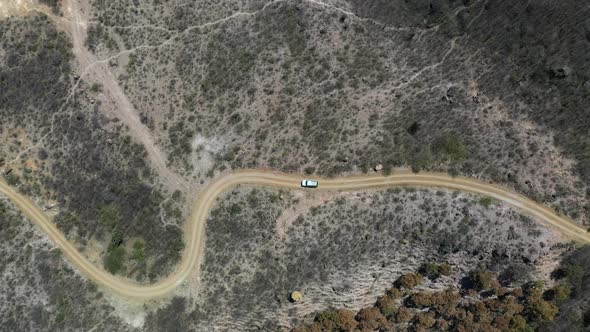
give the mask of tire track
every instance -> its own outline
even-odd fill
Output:
[[[67,240],[62,232],[58,230],[50,218],[44,214],[40,208],[22,194],[18,193],[4,182],[0,180],[0,192],[4,194],[61,249],[64,255],[79,271],[98,285],[107,289],[118,295],[139,301],[144,301],[164,297],[170,294],[191,275],[199,272],[199,267],[203,256],[205,227],[210,210],[215,206],[217,198],[229,189],[242,185],[247,185],[294,189],[300,189],[300,181],[304,176],[261,170],[242,170],[220,176],[208,184],[199,194],[192,208],[192,212],[184,227],[184,232],[186,245],[181,261],[175,270],[165,278],[154,284],[142,285],[121,277],[112,275],[100,267],[94,265]],[[536,217],[542,224],[558,231],[567,239],[582,243],[590,243],[590,234],[585,230],[566,217],[560,216],[550,209],[524,196],[506,188],[464,177],[454,177],[441,173],[423,173],[415,174],[407,170],[398,170],[390,176],[374,175],[355,176],[330,179],[320,179],[319,191],[354,191],[372,189],[382,189],[399,186],[410,187],[434,187],[467,192],[488,196],[510,205],[525,214]]]

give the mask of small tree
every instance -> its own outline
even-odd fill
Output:
[[[399,277],[395,284],[396,284],[397,287],[402,287],[406,289],[411,289],[423,283],[423,276],[419,273],[407,273]]]

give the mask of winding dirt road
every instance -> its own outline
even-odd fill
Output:
[[[227,190],[240,185],[251,185],[292,189],[300,189],[301,175],[288,174],[259,170],[244,170],[224,175],[211,182],[200,194],[194,205],[190,218],[185,225],[185,238],[186,246],[180,264],[168,277],[152,285],[140,285],[129,280],[114,276],[101,268],[94,265],[75,248],[56,227],[52,221],[29,199],[18,193],[4,182],[0,181],[0,191],[8,197],[30,220],[41,228],[78,270],[99,285],[106,288],[119,295],[132,299],[142,301],[163,297],[169,294],[191,274],[198,272],[203,252],[203,243],[205,227],[209,212],[215,204],[218,197]],[[398,170],[391,176],[374,175],[358,176],[329,179],[320,179],[320,188],[312,190],[350,191],[387,188],[397,186],[414,186],[437,187],[484,195],[508,204],[525,214],[536,217],[540,222],[560,232],[567,238],[577,242],[590,243],[590,234],[566,218],[558,215],[546,207],[508,189],[471,179],[451,176],[439,173],[422,173],[416,174],[403,170]]]

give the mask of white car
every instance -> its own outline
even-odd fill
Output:
[[[319,182],[314,180],[302,180],[301,182],[301,186],[305,188],[316,188],[319,186]]]

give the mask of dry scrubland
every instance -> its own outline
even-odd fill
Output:
[[[299,192],[290,193],[271,190],[244,188],[234,190],[221,199],[218,207],[213,210],[207,225],[206,252],[201,274],[201,283],[197,298],[175,298],[170,305],[149,315],[145,326],[152,330],[182,330],[193,328],[198,331],[208,331],[214,328],[225,330],[266,330],[284,329],[321,310],[343,307],[354,309],[370,305],[404,272],[412,271],[427,263],[449,263],[454,273],[424,289],[437,290],[459,285],[462,276],[473,270],[483,270],[495,272],[504,286],[519,286],[531,280],[552,280],[544,272],[544,262],[554,261],[568,246],[560,245],[554,234],[527,218],[506,207],[476,196],[443,191],[413,190],[341,194],[320,205],[313,205],[319,198]],[[287,301],[291,290],[302,290],[305,299],[296,305]],[[301,212],[301,206],[311,206],[311,211]]]
[[[572,299],[547,300],[558,305],[569,315],[555,318],[556,327],[585,324],[584,302],[588,275],[588,249],[564,260],[564,267],[550,278],[536,270],[572,247],[560,244],[553,233],[506,207],[481,197],[453,192],[426,190],[394,190],[335,195],[331,197],[247,187],[233,190],[220,199],[220,204],[212,212],[207,224],[208,240],[197,298],[178,297],[146,317],[144,329],[153,331],[212,330],[284,330],[297,324],[326,323],[335,316],[327,309],[344,307],[351,311],[370,306],[403,273],[419,270],[425,276],[424,283],[412,292],[421,293],[441,292],[449,287],[465,287],[469,280],[462,278],[473,271],[490,271],[497,275],[500,286],[529,288],[533,279],[548,285],[571,283]],[[1,276],[3,286],[2,326],[33,330],[91,328],[121,331],[133,329],[120,320],[114,310],[95,287],[74,274],[55,249],[7,202],[2,201],[0,207],[1,236],[5,261]],[[402,328],[432,322],[431,316],[416,315],[410,303],[410,312],[396,313],[391,320],[400,319]],[[288,302],[288,294],[293,288],[304,292],[304,301],[296,304]],[[482,285],[481,300],[489,298],[491,293]],[[552,306],[538,315],[554,315],[556,307]],[[64,287],[71,289],[73,284],[79,292],[63,292]],[[429,306],[425,299],[420,306]]]
[[[197,184],[227,168],[260,167],[327,175],[368,171],[377,164],[383,164],[386,173],[394,166],[446,170],[503,183],[554,207],[582,223],[587,223],[588,195],[588,117],[587,60],[581,52],[588,42],[580,14],[586,10],[575,2],[564,3],[557,12],[547,0],[536,4],[435,2],[414,4],[342,1],[325,4],[304,0],[267,2],[180,2],[131,4],[119,1],[94,1],[89,8],[87,47],[100,58],[113,57],[109,64],[143,122],[167,154],[169,166]],[[180,227],[188,201],[182,193],[165,190],[157,173],[152,170],[144,148],[132,139],[127,127],[100,102],[105,86],[88,83],[72,70],[73,58],[68,37],[42,14],[25,17],[2,20],[0,30],[2,37],[1,70],[2,94],[0,136],[4,142],[0,166],[15,169],[7,179],[46,205],[58,204],[57,224],[74,240],[84,246],[89,241],[98,242],[106,268],[147,283],[168,272],[177,260],[183,246]],[[552,24],[537,24],[542,17]]]
[[[101,87],[89,86],[82,82],[77,89],[71,89],[79,77],[71,71],[72,56],[68,36],[58,30],[46,17],[33,15],[25,18],[13,18],[0,21],[1,52],[0,57],[0,82],[2,89],[0,96],[0,136],[5,144],[1,144],[0,169],[14,169],[5,179],[28,195],[38,199],[40,205],[57,206],[56,222],[68,237],[84,246],[91,238],[102,244],[100,255],[104,258],[105,267],[116,273],[133,277],[141,281],[152,281],[170,270],[178,260],[183,246],[180,224],[183,220],[180,208],[186,205],[180,192],[170,193],[159,189],[158,182],[145,159],[145,150],[126,134],[127,128],[116,119],[107,117],[91,96]],[[141,247],[140,253],[131,252],[133,246]]]
[[[325,175],[367,171],[381,163],[386,173],[395,166],[448,171],[482,178],[510,186],[588,225],[590,168],[590,72],[587,51],[590,41],[589,9],[581,1],[422,1],[338,0],[321,3],[309,0],[279,1],[94,1],[89,2],[87,47],[101,59],[112,57],[109,65],[144,124],[167,155],[169,167],[196,184],[226,169],[261,167]],[[454,274],[423,286],[436,289],[456,284],[472,269],[492,270],[503,284],[513,286],[547,276],[564,248],[550,232],[511,210],[474,196],[423,190],[343,195],[309,211],[309,198],[296,193],[241,188],[226,196],[211,215],[202,279],[197,298],[178,298],[147,317],[146,329],[270,329],[315,319],[314,311],[337,307],[369,307],[402,272],[414,271],[427,262],[451,264]],[[0,20],[0,149],[0,169],[14,168],[6,180],[51,209],[60,228],[82,247],[98,242],[95,254],[109,271],[145,282],[157,280],[174,266],[183,247],[180,225],[192,198],[171,190],[151,167],[145,148],[133,140],[128,128],[100,102],[106,88],[75,71],[70,38],[42,13]],[[0,232],[3,247],[1,324],[19,329],[126,329],[95,289],[73,273],[60,256],[7,203],[1,203]],[[587,326],[587,287],[580,286],[556,318],[555,328]],[[587,253],[582,250],[563,264],[576,263],[580,285],[588,285]],[[304,302],[290,305],[285,296],[294,288],[304,290]],[[61,285],[78,285],[79,293],[64,293]],[[59,15],[58,1],[44,1]],[[543,266],[545,270],[536,275],[532,266]]]
[[[4,331],[56,331],[89,330],[93,328],[104,331],[109,330],[126,331],[128,329],[117,316],[112,308],[95,285],[79,276],[62,257],[60,251],[24,218],[12,204],[0,196],[0,250],[2,254],[0,258],[0,325]]]
[[[590,79],[586,51],[590,42],[590,26],[583,20],[589,9],[577,1],[528,3],[503,1],[493,3],[481,1],[341,1],[323,5],[311,0],[248,3],[234,5],[203,3],[194,7],[183,1],[173,1],[165,5],[148,2],[132,9],[122,1],[94,1],[94,17],[100,22],[89,31],[89,44],[100,56],[114,55],[121,50],[138,48],[133,53],[112,59],[113,69],[141,117],[167,151],[169,164],[184,174],[202,178],[227,168],[270,167],[283,170],[333,175],[345,172],[364,172],[380,162],[386,167],[406,165],[417,169],[441,169],[500,182],[547,203],[583,223],[588,223],[588,182],[590,178],[588,135]],[[336,10],[331,4],[340,6],[351,13]],[[228,20],[215,21],[238,11]]]
[[[362,308],[357,312],[347,309],[331,309],[318,313],[310,324],[301,324],[294,329],[295,332],[322,331],[393,331],[400,330],[421,331],[429,330],[474,331],[556,331],[566,329],[577,330],[587,326],[590,310],[584,313],[568,310],[568,303],[576,302],[588,295],[583,282],[575,270],[583,266],[573,260],[582,258],[587,264],[589,252],[587,248],[570,255],[556,271],[559,281],[551,287],[547,287],[543,282],[531,282],[519,287],[503,287],[493,272],[482,270],[474,270],[462,277],[460,287],[450,286],[443,290],[423,290],[429,282],[431,284],[453,273],[447,264],[424,264],[418,272],[404,274],[397,279],[393,286],[377,299],[373,306]]]

